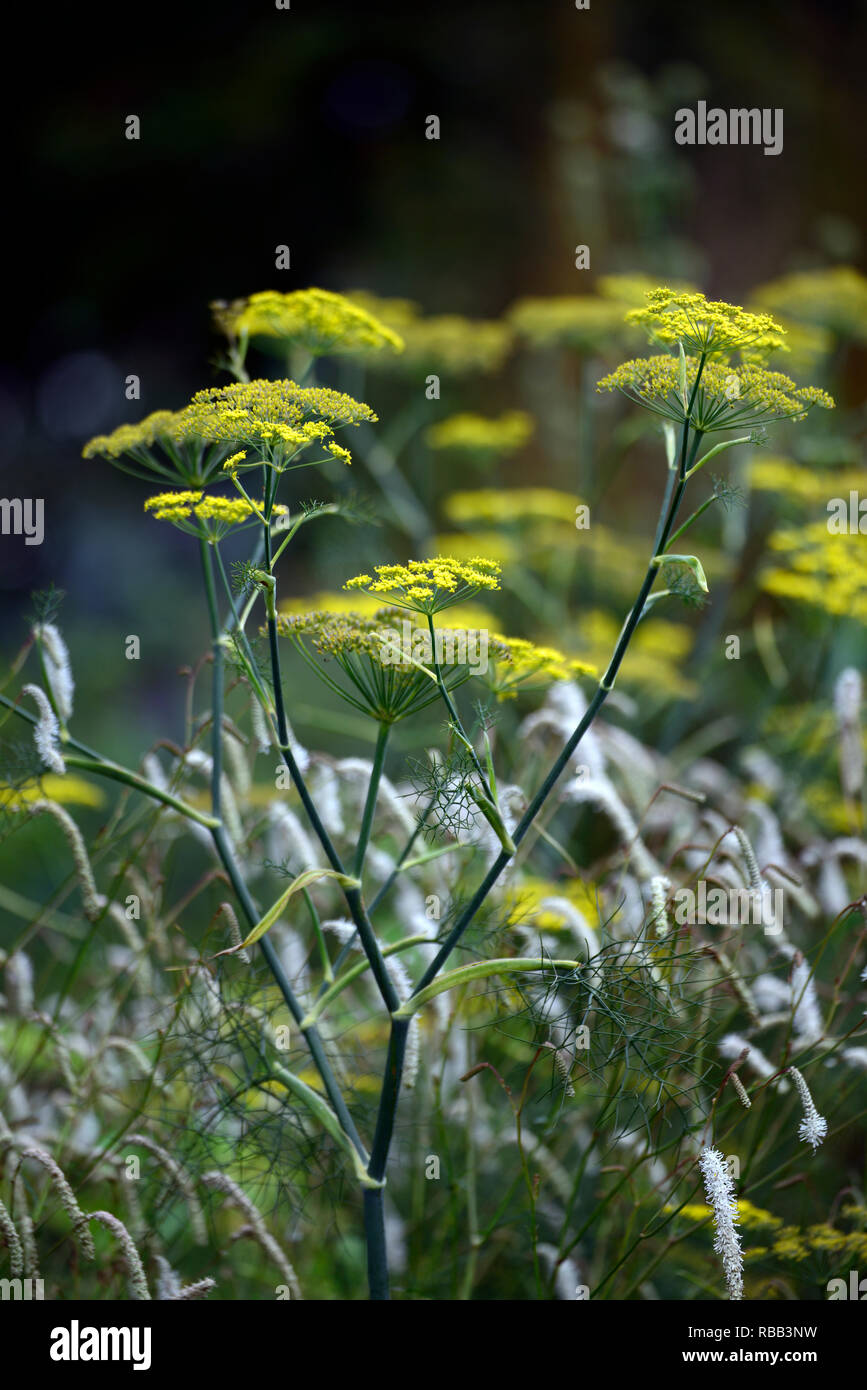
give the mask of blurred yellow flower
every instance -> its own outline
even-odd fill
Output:
[[[367,310],[342,295],[316,288],[286,293],[267,291],[256,293],[229,306],[218,304],[214,306],[217,325],[229,336],[265,337],[275,339],[286,345],[298,345],[314,356],[375,351],[387,348],[395,352],[403,351],[403,341],[399,335]]]
[[[574,495],[548,488],[492,488],[455,492],[447,496],[443,504],[444,513],[451,521],[459,524],[521,522],[544,518],[569,521],[574,527],[577,508],[581,500]]]
[[[38,784],[34,782],[21,787],[16,787],[0,784],[0,808],[9,811],[21,809],[31,802],[45,798],[63,804],[76,805],[87,808],[97,809],[105,804],[105,796],[100,788],[68,772],[66,775],[47,774],[41,778]]]
[[[835,336],[867,341],[867,277],[851,267],[840,266],[791,274],[767,283],[754,291],[755,301],[769,312],[783,314],[803,323],[826,329]]]
[[[495,419],[469,413],[457,414],[429,427],[425,435],[428,444],[433,450],[462,452],[483,458],[506,457],[514,453],[526,443],[533,433],[534,423],[531,416],[524,411],[512,410]]]
[[[493,640],[508,648],[509,660],[498,660],[494,650],[490,654],[488,670],[483,678],[489,689],[500,699],[511,698],[517,695],[519,689],[536,689],[557,681],[570,680],[582,675],[595,675],[599,672],[594,664],[568,657],[556,648],[538,645],[526,639],[509,637],[496,633]]]
[[[782,528],[772,532],[768,540],[769,548],[785,557],[783,565],[766,568],[760,578],[761,587],[767,592],[808,604],[836,616],[867,620],[867,538],[859,534],[837,534],[829,532],[827,521],[820,520],[804,526]]]
[[[364,291],[352,291],[346,296],[354,303],[373,314],[403,338],[404,351],[398,359],[372,355],[369,364],[372,368],[395,370],[423,377],[432,374],[459,376],[473,372],[493,372],[501,366],[511,348],[512,334],[508,325],[498,321],[472,320],[457,315],[423,316],[417,305],[404,299],[381,299]]]
[[[624,314],[623,305],[614,301],[590,295],[572,296],[530,297],[519,300],[508,310],[507,319],[518,335],[537,348],[559,346],[582,350],[592,350],[610,342],[613,335],[624,335]]]

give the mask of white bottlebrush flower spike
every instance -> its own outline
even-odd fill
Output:
[[[69,720],[73,711],[74,681],[72,673],[68,649],[62,636],[55,624],[45,623],[34,627],[34,635],[41,644],[46,677],[60,718],[65,722]]]
[[[790,1066],[789,1073],[793,1079],[799,1093],[804,1112],[804,1116],[799,1126],[798,1137],[811,1145],[814,1151],[825,1138],[827,1134],[828,1128],[826,1119],[819,1114],[806,1083],[800,1071],[796,1068]]]
[[[37,750],[44,764],[54,772],[63,775],[66,770],[59,746],[59,738],[60,732],[57,718],[45,693],[39,686],[28,684],[22,688],[22,694],[30,696],[34,701],[39,712],[39,718],[34,729],[34,739]]]
[[[670,929],[670,923],[666,907],[667,896],[671,888],[671,881],[663,875],[653,875],[650,881],[651,913],[649,925],[653,926],[657,936],[666,936]]]
[[[740,1234],[737,1229],[738,1211],[732,1178],[722,1153],[714,1147],[704,1147],[698,1161],[703,1177],[707,1201],[713,1211],[716,1230],[714,1249],[721,1256],[730,1300],[740,1300],[743,1296],[743,1258],[740,1243]]]

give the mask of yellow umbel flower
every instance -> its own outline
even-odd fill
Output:
[[[166,410],[152,413],[136,424],[124,424],[108,435],[95,436],[85,445],[82,456],[87,459],[98,455],[115,460],[123,454],[132,454],[136,451],[149,449],[155,442],[177,438],[177,414]]]
[[[805,603],[836,616],[867,620],[867,542],[861,534],[829,533],[827,521],[818,521],[805,526],[781,528],[769,535],[769,548],[785,557],[785,565],[767,569],[760,578],[761,586],[766,592]]]
[[[399,299],[380,299],[364,291],[352,291],[348,295],[352,302],[367,310],[401,336],[405,350],[398,358],[374,353],[369,360],[370,367],[379,370],[396,370],[423,379],[432,374],[458,376],[474,372],[490,372],[499,368],[511,348],[512,334],[508,325],[497,321],[471,320],[458,315],[422,316],[419,307],[410,301]]]
[[[207,496],[201,492],[189,491],[178,491],[159,494],[144,501],[144,511],[152,513],[155,519],[170,521],[189,534],[215,539],[221,538],[231,527],[240,526],[255,520],[262,522],[264,518],[264,502],[254,503],[252,499],[217,496]],[[272,518],[288,515],[288,508],[281,504],[273,504],[271,510]]]
[[[509,662],[501,662],[494,659],[489,662],[488,671],[484,678],[489,688],[500,700],[515,697],[520,689],[536,689],[558,681],[571,680],[579,675],[598,675],[598,668],[591,663],[566,656],[556,648],[538,645],[526,639],[506,637],[500,634],[494,634],[495,641],[508,648]]]
[[[590,295],[572,296],[530,297],[519,300],[508,311],[508,320],[518,335],[537,348],[561,346],[581,351],[596,349],[610,341],[614,335],[622,337],[624,330],[623,306],[611,300]]]
[[[402,352],[404,344],[401,336],[368,311],[340,294],[315,288],[285,293],[264,290],[229,306],[214,305],[217,323],[228,336],[264,337],[278,340],[281,344],[300,346],[313,356],[378,351],[387,348],[394,352]]]
[[[173,491],[159,494],[146,499],[143,510],[153,512],[155,519],[170,520],[191,516],[193,505],[201,501],[204,494],[200,491],[187,491]]]
[[[574,523],[580,500],[577,496],[550,488],[492,488],[456,492],[449,495],[443,505],[444,514],[452,521],[459,524],[473,524],[482,523],[499,524],[512,522],[519,523],[541,519],[560,520]]]
[[[758,428],[780,420],[803,420],[812,407],[834,408],[834,400],[818,387],[799,387],[787,376],[747,363],[738,366],[708,361],[702,370],[689,418],[691,425],[702,433]],[[597,391],[618,390],[643,407],[679,425],[687,419],[687,408],[699,373],[699,361],[694,356],[686,360],[686,399],[682,390],[681,367],[676,356],[661,355],[656,357],[627,361],[598,382]]]
[[[533,418],[524,411],[512,410],[494,419],[470,413],[457,414],[430,427],[424,436],[430,448],[440,451],[456,451],[475,456],[485,460],[497,457],[508,457],[522,447],[532,435],[534,426]]]
[[[499,588],[500,565],[494,560],[476,556],[468,560],[440,556],[424,561],[411,560],[406,564],[388,564],[375,567],[375,577],[367,574],[358,575],[346,582],[343,588],[387,596],[388,602],[402,608],[431,615],[470,598],[483,589],[494,590]]]
[[[821,471],[801,466],[786,457],[771,455],[760,455],[752,462],[749,472],[750,485],[754,491],[768,492],[800,501],[824,503],[830,492],[843,497],[848,497],[849,492],[863,486],[864,476],[861,470]]]
[[[261,379],[200,391],[180,414],[177,427],[182,438],[233,445],[244,444],[256,447],[264,460],[282,469],[294,465],[295,457],[312,444],[318,443],[348,460],[348,452],[328,443],[335,427],[354,426],[378,419],[370,407],[344,394],[325,387],[302,388],[293,381]],[[255,466],[236,462],[235,468]]]
[[[383,607],[382,596],[355,591],[349,593],[342,591],[322,591],[303,597],[283,599],[279,605],[279,613],[285,617],[299,616],[314,610],[325,612],[332,616],[344,615],[353,612],[367,618]],[[462,603],[448,608],[448,626],[469,630],[487,630],[490,624],[490,615],[479,603]],[[434,622],[437,627],[445,623],[438,615],[434,615]]]
[[[628,311],[625,321],[639,325],[646,330],[651,341],[672,344],[681,342],[686,353],[728,357],[734,352],[748,351],[751,356],[784,347],[785,331],[769,314],[755,313],[723,301],[708,301],[701,293],[685,293],[662,287],[648,292],[646,306]]]
[[[754,292],[757,303],[764,309],[825,330],[839,337],[867,341],[867,278],[854,268],[842,266],[797,273],[782,277],[761,287]]]
[[[199,439],[186,439],[181,428],[181,413],[163,410],[152,413],[136,424],[121,425],[110,434],[93,437],[84,447],[81,455],[87,459],[97,456],[106,458],[124,471],[149,480],[155,476],[167,480],[175,480],[196,486],[206,484],[219,468],[226,454],[224,445],[209,446]]]
[[[738,1199],[737,1204],[739,1224],[746,1229],[780,1229],[783,1225],[782,1219],[765,1210],[755,1206],[746,1199]],[[678,1214],[686,1219],[698,1223],[712,1217],[713,1209],[704,1203],[688,1203],[679,1209]],[[672,1203],[665,1206],[666,1211],[677,1210]]]
[[[392,724],[427,707],[441,696],[432,668],[435,659],[439,664],[446,689],[454,690],[475,675],[481,650],[477,632],[439,627],[436,632],[438,651],[434,650],[428,627],[402,618],[399,607],[380,607],[369,617],[352,611],[337,614],[318,611],[278,615],[278,633],[289,638],[320,679],[346,703],[381,723]],[[484,648],[486,655],[492,651],[503,661],[509,654],[495,641]],[[341,683],[326,667],[335,662],[347,679]]]

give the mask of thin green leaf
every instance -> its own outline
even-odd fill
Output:
[[[334,879],[344,888],[357,888],[361,886],[358,880],[331,869],[317,868],[307,870],[297,877],[281,895],[241,943],[216,953],[219,956],[235,953],[257,942],[281,917],[290,899],[316,881],[327,878]]]

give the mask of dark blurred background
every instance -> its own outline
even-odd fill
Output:
[[[52,582],[68,592],[61,618],[81,682],[95,695],[76,724],[79,736],[141,749],[177,714],[183,694],[173,672],[204,645],[196,553],[189,539],[142,515],[143,484],[79,455],[86,438],[158,408],[178,408],[196,388],[222,382],[207,304],[268,288],[362,289],[414,299],[428,312],[496,318],[520,295],[589,291],[596,275],[625,269],[694,280],[708,292],[734,300],[752,285],[803,265],[864,262],[860,230],[865,222],[863,69],[867,16],[864,4],[805,0],[758,4],[602,3],[580,12],[568,0],[494,1],[406,8],[293,0],[289,11],[259,2],[33,9],[18,11],[4,78],[6,272],[0,370],[0,495],[45,497],[46,539],[41,548],[0,537],[1,638],[8,654],[26,635],[27,594]],[[674,144],[674,111],[703,97],[710,105],[783,107],[785,142],[780,156],[727,147],[684,149]],[[288,580],[302,591],[328,579],[302,551]],[[122,653],[128,632],[142,636],[142,659],[133,675]],[[591,274],[573,267],[578,242],[591,247]],[[124,377],[141,376],[141,401],[124,400]],[[274,248],[291,246],[291,271],[274,270]],[[423,138],[428,114],[441,117],[441,140]],[[125,139],[125,118],[140,116],[141,140]]]

